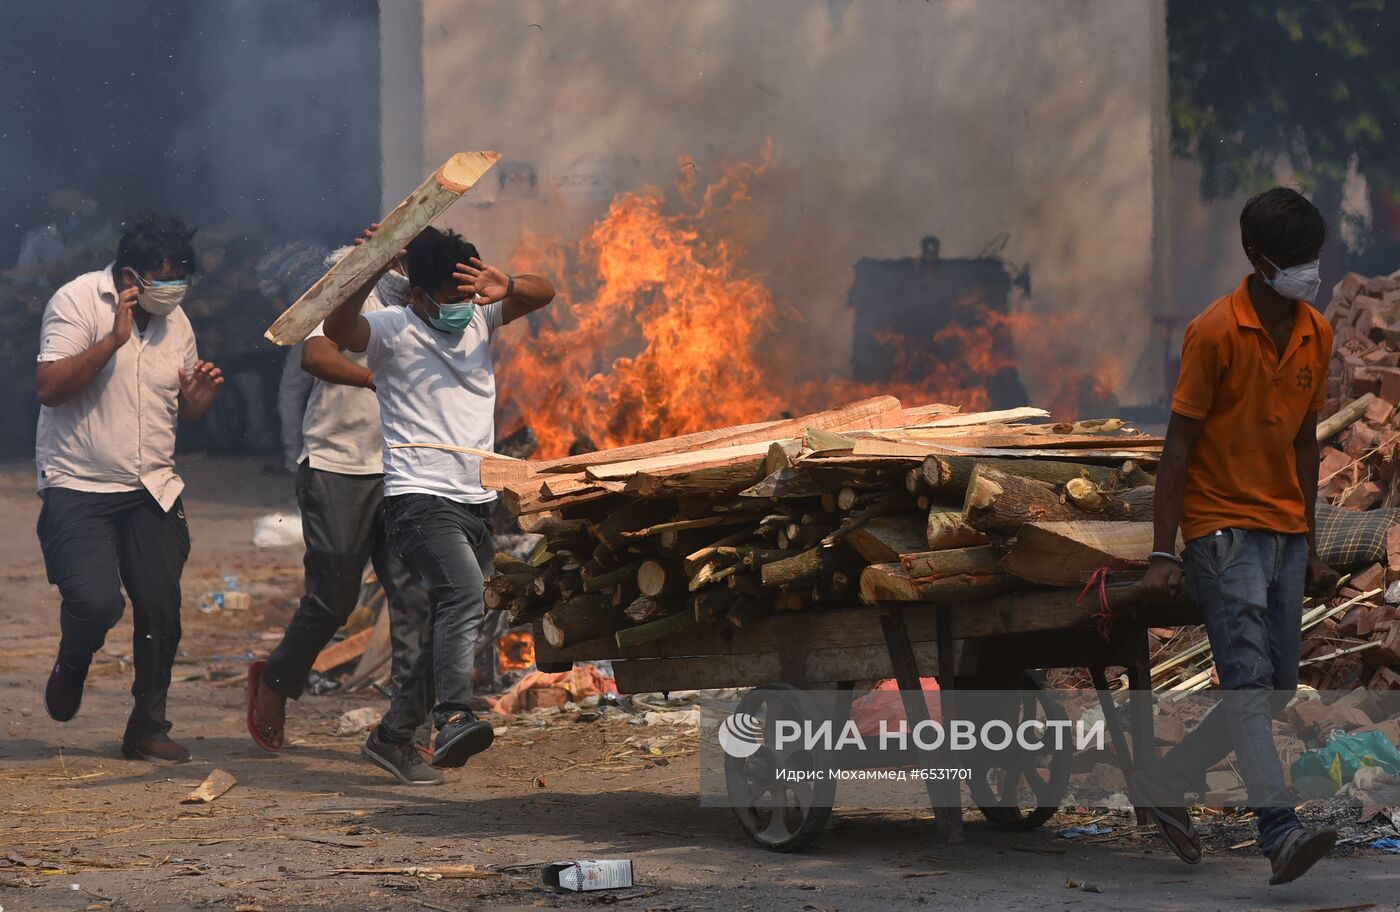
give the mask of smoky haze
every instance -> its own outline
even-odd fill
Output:
[[[224,223],[224,233],[245,238],[254,249],[302,235],[333,242],[354,230],[377,210],[379,193],[378,7],[372,0],[199,2],[132,0],[116,4],[55,0],[43,3],[8,3],[0,36],[0,71],[6,91],[0,101],[0,210],[0,268],[12,264],[24,233],[51,216],[51,193],[72,189],[96,201],[103,215],[116,220],[142,208],[166,209],[203,228]]]
[[[860,258],[917,257],[923,236],[937,235],[945,257],[975,257],[1004,237],[1003,256],[1032,279],[1028,312],[1055,316],[1018,340],[1019,365],[1031,391],[1056,386],[1065,365],[1095,365],[1111,352],[1118,365],[1112,386],[1125,403],[1155,400],[1162,384],[1157,351],[1149,351],[1153,286],[1154,126],[1166,89],[1155,77],[1165,27],[1161,4],[1084,0],[1025,0],[859,3],[804,0],[706,0],[675,5],[621,0],[605,4],[423,0],[424,159],[420,171],[460,149],[493,148],[529,165],[538,181],[534,199],[458,206],[446,217],[491,255],[506,256],[521,229],[570,238],[585,232],[616,194],[649,185],[672,189],[683,175],[703,186],[719,177],[725,163],[759,160],[771,141],[772,164],[752,186],[752,202],[723,229],[749,270],[764,277],[778,301],[804,317],[784,326],[783,368],[808,379],[849,371],[854,321],[847,297]]]

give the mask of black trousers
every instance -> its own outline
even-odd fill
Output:
[[[134,706],[126,728],[126,741],[169,731],[166,708],[172,666],[181,636],[181,576],[191,545],[182,503],[178,498],[169,512],[163,511],[149,492],[91,493],[51,487],[42,492],[43,506],[36,526],[49,581],[60,588],[61,655],[70,663],[86,666],[124,612],[123,586],[131,600],[133,611]]]
[[[396,692],[402,688],[428,636],[430,610],[427,593],[418,584],[410,567],[387,547],[384,531],[382,475],[349,475],[313,469],[304,461],[298,469],[296,490],[302,517],[305,547],[304,596],[281,641],[269,658],[264,678],[274,691],[292,700],[301,696],[315,659],[356,607],[365,564],[371,562],[387,595],[392,645],[392,681]]]
[[[430,705],[434,719],[439,726],[457,710],[469,708],[475,651],[484,616],[484,579],[493,572],[494,546],[489,521],[492,504],[464,504],[442,497],[415,493],[386,498],[385,519],[390,546],[413,564],[432,599],[431,645],[423,649],[404,688],[395,696],[378,729],[380,739],[400,743],[407,741],[426,719]]]

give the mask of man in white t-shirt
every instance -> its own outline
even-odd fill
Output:
[[[435,767],[460,767],[493,742],[493,729],[470,710],[474,652],[484,613],[483,589],[494,555],[489,516],[496,495],[480,485],[480,459],[460,449],[492,450],[494,442],[495,383],[490,348],[492,334],[506,324],[548,304],[554,298],[554,286],[537,276],[513,276],[481,262],[476,248],[454,232],[428,228],[410,243],[402,257],[410,281],[409,306],[362,314],[363,302],[388,266],[325,319],[324,334],[350,352],[365,352],[378,391],[384,446],[385,525],[390,546],[415,567],[433,602],[431,649],[424,647],[413,671],[362,750],[367,759],[401,779],[413,762],[412,734],[422,721],[413,696],[418,677],[430,674],[435,699],[432,714],[438,729],[432,761]]]
[[[428,634],[429,600],[410,567],[388,545],[384,534],[382,438],[374,375],[362,354],[344,352],[317,327],[305,341],[298,368],[313,380],[304,415],[296,473],[296,494],[303,522],[305,579],[304,595],[281,640],[265,662],[254,662],[249,669],[247,725],[256,744],[273,753],[284,745],[286,701],[300,699],[316,658],[350,616],[358,601],[365,562],[371,562],[387,597],[392,645],[392,682],[395,693],[407,681]],[[400,272],[390,271],[367,297],[363,313],[407,307],[408,279]],[[400,778],[406,785],[442,784],[443,776],[420,760]],[[418,716],[426,721],[428,693],[421,679]],[[328,266],[349,248],[325,258]]]

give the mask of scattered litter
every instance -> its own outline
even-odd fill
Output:
[[[1074,826],[1057,831],[1057,835],[1063,838],[1071,839],[1089,836],[1109,835],[1115,831],[1113,827],[1102,827],[1096,823],[1087,826]]]
[[[359,868],[337,869],[331,873],[338,875],[365,875],[378,876],[383,875],[416,877],[431,880],[481,878],[486,878],[500,876],[498,872],[481,869],[475,865],[466,864],[462,865],[434,866],[429,867],[417,866],[390,868]]]
[[[1066,880],[1066,886],[1071,889],[1078,889],[1085,892],[1096,893],[1104,893],[1102,886],[1091,882],[1084,882],[1072,880]]]
[[[1372,848],[1380,849],[1392,853],[1400,854],[1400,839],[1392,837],[1388,837],[1377,840],[1370,844]]]
[[[1229,847],[1230,850],[1239,850],[1256,845],[1258,841],[1257,838],[1253,838],[1234,844]]]
[[[1400,580],[1396,580],[1388,585],[1384,593],[1383,598],[1384,602],[1389,605],[1400,605]]]
[[[1336,729],[1328,737],[1324,747],[1303,752],[1290,766],[1291,777],[1300,793],[1308,797],[1329,797],[1351,782],[1362,767],[1376,767],[1393,776],[1400,776],[1400,750],[1378,730],[1348,733]]]
[[[184,804],[207,803],[212,802],[230,790],[237,782],[236,777],[221,769],[215,769],[200,785],[181,800]]]
[[[383,714],[381,709],[374,707],[363,707],[347,711],[338,718],[333,727],[332,734],[338,737],[347,737],[365,734],[379,722]]]
[[[560,706],[566,701],[579,702],[591,696],[616,692],[616,685],[612,678],[605,676],[592,664],[581,664],[566,672],[550,673],[536,671],[527,674],[506,693],[499,698],[486,698],[494,712],[504,715],[513,715],[525,709],[535,708],[537,704],[527,695],[530,691],[556,689],[562,690]]]
[[[689,709],[687,710],[661,711],[649,711],[631,720],[636,724],[644,724],[650,726],[663,725],[682,726],[698,728],[701,723],[701,713],[699,709]]]
[[[303,544],[302,520],[299,514],[266,514],[256,520],[252,542],[255,547],[267,549],[290,546],[299,546]]]
[[[633,885],[633,868],[631,859],[615,860],[585,860],[556,862],[545,865],[541,870],[542,883],[547,887],[559,892],[580,892],[628,888]]]

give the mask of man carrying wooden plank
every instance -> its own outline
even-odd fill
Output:
[[[474,652],[484,613],[483,589],[494,555],[489,516],[496,495],[480,485],[480,457],[473,452],[491,451],[494,441],[495,382],[489,345],[493,334],[504,325],[546,305],[555,297],[553,285],[538,276],[513,276],[481,262],[477,249],[456,233],[428,227],[409,246],[404,256],[410,286],[408,307],[361,313],[368,293],[388,267],[373,275],[325,319],[325,335],[346,350],[367,353],[367,368],[374,373],[384,437],[385,521],[389,545],[414,565],[434,604],[430,648],[425,645],[411,674],[363,748],[364,757],[402,780],[416,757],[411,738],[428,711],[417,680],[431,674],[432,714],[438,729],[431,763],[437,767],[459,767],[492,743],[495,733],[469,707]]]
[[[314,378],[303,419],[296,487],[305,543],[305,591],[296,613],[268,660],[250,666],[247,724],[255,743],[272,753],[283,747],[286,700],[300,698],[317,656],[356,608],[365,562],[371,562],[387,596],[392,646],[392,681],[395,693],[404,687],[427,635],[429,599],[406,563],[386,543],[383,522],[383,438],[373,372],[367,367],[365,354],[346,353],[317,326],[301,348],[300,368]],[[407,307],[408,279],[397,267],[389,271],[366,297],[363,313]],[[403,771],[406,784],[441,784],[444,777],[420,759]]]
[[[169,762],[187,762],[190,752],[170,738],[166,708],[172,668],[181,636],[181,577],[191,542],[180,495],[185,485],[173,468],[177,417],[197,421],[210,409],[224,381],[218,368],[198,358],[193,330],[181,306],[196,264],[191,231],[178,218],[149,215],[128,226],[120,241],[115,262],[105,269],[81,276],[59,289],[45,307],[35,381],[41,408],[36,438],[38,485],[43,502],[37,529],[49,580],[59,587],[61,638],[58,655],[44,694],[47,711],[59,723],[72,720],[79,708],[91,659],[124,611],[122,587],[131,599],[133,611],[134,704],[120,749],[126,757]]]
[[[1338,833],[1330,827],[1303,827],[1297,817],[1272,734],[1272,719],[1293,696],[1297,685],[1304,589],[1325,591],[1335,586],[1336,576],[1316,555],[1314,513],[1319,461],[1316,426],[1323,400],[1333,332],[1312,306],[1318,287],[1318,259],[1327,228],[1317,208],[1295,191],[1279,187],[1250,198],[1241,215],[1241,240],[1254,271],[1230,294],[1217,300],[1188,326],[1155,494],[1154,549],[1141,591],[1157,598],[1178,589],[1184,564],[1174,548],[1179,526],[1185,543],[1186,581],[1203,616],[1223,692],[1222,700],[1174,750],[1131,781],[1135,802],[1148,808],[1167,843],[1187,863],[1199,863],[1202,845],[1183,801],[1185,792],[1233,749],[1258,822],[1260,848],[1272,863],[1271,884],[1286,883],[1302,875],[1334,846]]]

